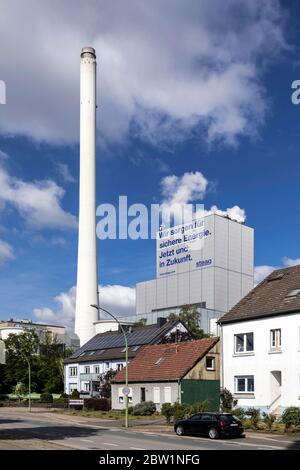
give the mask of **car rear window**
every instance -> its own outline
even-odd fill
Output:
[[[231,422],[239,422],[239,419],[233,415],[223,414],[221,416],[220,414],[220,419],[224,421]]]

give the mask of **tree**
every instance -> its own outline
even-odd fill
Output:
[[[64,375],[64,358],[71,354],[72,351],[64,348],[62,344],[58,343],[56,336],[46,334],[39,338],[35,331],[30,330],[19,334],[10,334],[5,342],[7,354],[6,355],[6,365],[0,368],[0,375],[4,374],[3,384],[1,391],[9,392],[15,384],[20,382],[28,384],[28,364],[26,358],[30,361],[31,371],[31,380],[32,390],[49,393],[59,393],[63,391]]]
[[[223,412],[229,412],[237,405],[238,401],[238,400],[234,398],[233,394],[228,389],[224,388],[220,391],[221,408]]]
[[[38,376],[42,384],[42,391],[48,393],[59,393],[63,391],[64,385],[63,363],[65,355],[64,346],[58,343],[56,336],[45,335],[40,343],[39,348],[40,352]]]
[[[199,313],[195,307],[191,305],[183,305],[180,310],[179,314],[172,313],[168,316],[169,321],[174,321],[179,320],[183,323],[193,336],[195,339],[199,339],[209,337],[209,335],[205,334],[203,330],[199,326]]]
[[[100,385],[99,390],[101,398],[111,398],[111,381],[118,371],[117,370],[109,369],[108,371],[100,375]]]
[[[23,396],[28,393],[28,388],[24,383],[20,382],[18,383],[17,383],[13,390],[14,395],[16,395],[20,401]]]
[[[36,332],[31,330],[18,334],[10,334],[5,341],[6,355],[6,363],[4,373],[4,384],[11,390],[14,385],[20,382],[26,384],[28,383],[28,365],[27,360],[29,360],[31,367],[31,382],[32,390],[39,388],[38,369],[38,365],[39,359],[38,355],[39,341]]]

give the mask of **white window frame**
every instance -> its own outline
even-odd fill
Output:
[[[276,350],[275,351],[281,350],[282,339],[281,336],[281,328],[270,329],[270,350],[272,351]]]
[[[171,386],[165,386],[164,389],[164,402],[167,403],[172,403],[172,391]]]
[[[160,387],[153,387],[153,401],[154,403],[159,405],[160,404],[161,396],[161,392]]]
[[[75,390],[78,390],[78,384],[76,383],[69,383],[69,394],[73,394],[71,393]]]
[[[70,367],[69,368],[69,377],[77,377],[78,375],[78,367],[76,366],[72,366]]]
[[[254,333],[252,332],[245,332],[247,333],[242,333],[234,334],[234,354],[238,355],[247,354],[253,354],[254,352]],[[251,350],[247,350],[247,335],[250,335],[248,334],[252,334],[253,342],[253,349]],[[237,350],[237,337],[239,336],[243,336],[243,350]]]
[[[94,373],[96,374],[100,374],[100,367],[101,366],[97,365],[95,366],[94,367]]]
[[[84,373],[86,374],[90,374],[91,373],[90,370],[90,366],[84,366]]]
[[[234,379],[234,384],[235,394],[254,394],[255,390],[255,382],[254,375],[244,375],[242,376],[235,376]],[[244,379],[245,381],[245,391],[242,391],[238,390],[238,380],[241,380],[239,379]],[[249,390],[249,385],[248,387],[249,379],[253,379],[253,390]]]
[[[208,355],[208,357],[207,355],[205,359],[206,363],[206,370],[211,371],[215,371],[215,357],[213,356]],[[209,357],[212,361],[212,366],[210,367],[207,366],[207,360]]]
[[[118,400],[119,404],[124,404],[125,402],[125,401],[123,393],[123,387],[119,387],[118,390]],[[129,388],[128,403],[131,404],[132,404],[133,400],[132,393],[133,395],[133,391],[132,387],[129,387]]]

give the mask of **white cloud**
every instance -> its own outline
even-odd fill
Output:
[[[296,259],[288,258],[289,257],[284,257],[282,260],[283,264],[285,267],[289,267],[293,266],[298,265],[300,264],[300,258]]]
[[[270,273],[276,269],[278,269],[277,267],[266,265],[262,265],[260,266],[256,266],[254,269],[254,285],[256,285],[258,284],[266,278]]]
[[[12,246],[8,243],[0,239],[0,266],[4,265],[8,260],[13,259],[15,258]]]
[[[207,215],[214,213],[218,214],[219,215],[224,216],[241,223],[245,222],[246,218],[246,215],[245,210],[236,205],[234,206],[226,209],[226,211],[220,209],[219,210],[217,206],[212,206],[210,210],[206,210],[205,213]]]
[[[287,257],[283,257],[281,261],[282,261],[281,266],[276,266],[266,265],[256,266],[254,270],[254,282],[256,286],[259,283],[273,271],[279,269],[287,267],[295,266],[296,265],[300,265],[300,258],[296,259],[289,258]]]
[[[103,286],[99,285],[100,299],[100,305],[115,314],[119,317],[123,316],[127,316],[135,313],[135,289],[133,288],[120,285],[107,285]],[[58,305],[58,309],[55,311],[47,307],[34,309],[33,314],[40,321],[47,322],[51,322],[65,326],[70,329],[74,329],[74,323],[76,299],[76,288],[75,286],[68,290],[70,291],[60,293],[55,299]]]
[[[188,204],[194,204],[205,197],[208,189],[211,184],[201,172],[186,172],[182,176],[170,175],[162,178],[160,185],[163,198],[162,203],[169,207],[169,208],[174,214],[178,221],[182,220],[183,213],[186,218],[183,220],[187,221],[192,215],[189,210],[184,212],[183,205]],[[197,213],[200,217],[214,213],[224,216],[242,223],[246,221],[246,215],[245,210],[236,205],[230,208],[225,211],[220,209],[214,205],[208,210],[197,207]]]
[[[83,45],[95,45],[99,64],[98,85],[101,137],[107,142],[123,141],[130,131],[156,145],[166,140],[180,140],[196,130],[210,142],[220,140],[233,144],[239,136],[255,133],[266,117],[267,102],[261,78],[265,66],[287,48],[284,36],[284,13],[278,0],[212,0],[205,2],[190,0],[188,5],[178,0],[155,0],[148,2],[133,0],[108,2],[104,0],[77,1],[29,0],[25,2],[0,0],[0,44],[1,79],[7,83],[7,103],[0,117],[0,128],[4,133],[24,134],[39,140],[72,142],[78,138],[79,90],[79,52]]]
[[[163,202],[169,205],[178,204],[182,205],[183,204],[191,203],[198,200],[202,200],[205,194],[208,185],[208,181],[201,172],[186,172],[180,177],[174,175],[170,175],[162,178],[161,182],[161,186],[162,194],[164,198]]]
[[[73,177],[67,164],[61,162],[57,162],[56,165],[58,173],[65,183],[75,183],[76,181],[77,180]]]
[[[25,220],[29,227],[42,228],[57,228],[61,229],[70,228],[75,228],[78,224],[75,216],[65,211],[61,205],[61,201],[65,193],[64,189],[59,186],[53,181],[49,180],[30,182],[26,182],[14,177],[10,176],[4,168],[0,167],[0,203],[12,205]]]

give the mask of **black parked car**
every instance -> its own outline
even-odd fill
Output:
[[[185,419],[177,420],[174,425],[174,430],[177,435],[181,436],[185,434],[196,434],[208,436],[212,439],[216,439],[219,437],[239,437],[243,435],[244,429],[240,420],[232,414],[226,413],[219,413],[205,412],[203,413],[197,413]]]

